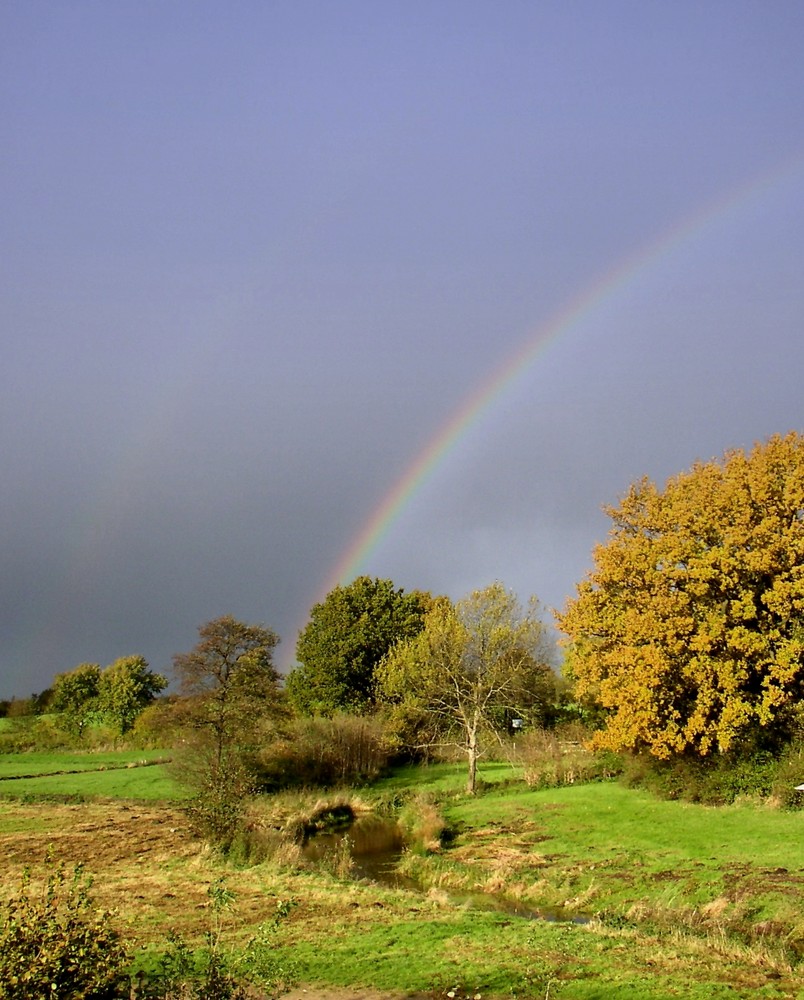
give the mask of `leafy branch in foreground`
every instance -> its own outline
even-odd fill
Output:
[[[90,892],[93,879],[84,873],[83,865],[75,865],[71,874],[49,854],[45,861],[45,878],[40,887],[34,882],[29,868],[24,869],[17,895],[5,904],[0,933],[0,996],[5,1000],[30,1000],[34,997],[53,1000],[68,997],[78,1000],[105,1000],[129,996],[129,951],[121,935],[110,925],[108,912],[95,908]]]

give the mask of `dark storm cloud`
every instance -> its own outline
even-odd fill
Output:
[[[802,425],[800,400],[804,178],[800,156],[804,107],[800,4],[782,2],[769,9],[618,4],[575,10],[559,3],[515,8],[446,2],[416,9],[363,3],[240,6],[224,12],[187,5],[17,5],[1,14],[4,254],[0,282],[3,364],[0,368],[1,695],[26,695],[77,664],[141,652],[159,670],[194,643],[198,624],[225,612],[273,626],[282,634],[281,662],[292,663],[295,630],[374,510],[459,407],[561,307],[682,220],[711,209],[703,225],[545,351],[476,422],[409,500],[362,569],[456,597],[495,578],[557,606],[589,567],[591,547],[607,530],[601,509],[644,473],[661,480],[696,461]],[[720,213],[711,207],[742,184],[748,195]]]

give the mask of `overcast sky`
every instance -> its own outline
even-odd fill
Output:
[[[455,415],[529,348],[532,360],[504,382],[417,487],[355,570],[457,598],[494,580],[558,608],[590,568],[592,549],[609,528],[602,510],[644,474],[660,482],[695,462],[788,430],[804,430],[804,5],[798,0],[488,0],[294,0],[27,2],[0,6],[1,217],[0,512],[0,696],[27,696],[74,666],[138,652],[158,671],[195,644],[200,623],[226,613],[279,631],[281,665],[293,663],[296,634],[382,503]],[[585,309],[563,324],[553,317],[587,297]]]

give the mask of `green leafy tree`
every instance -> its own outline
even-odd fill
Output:
[[[151,671],[146,660],[141,656],[121,657],[101,672],[98,684],[98,708],[123,736],[131,729],[139,715],[167,685],[167,679]]]
[[[458,747],[466,755],[468,768],[467,792],[475,794],[478,762],[489,740],[499,740],[513,717],[526,716],[536,720],[551,702],[555,679],[551,666],[545,626],[535,597],[523,609],[515,595],[498,582],[482,590],[476,591],[454,605],[444,599],[437,600],[425,618],[424,629],[416,636],[393,647],[377,670],[377,681],[383,698],[395,705],[398,712],[431,719],[427,743]]]
[[[785,742],[794,730],[804,691],[804,438],[794,433],[755,445],[749,454],[735,449],[718,461],[700,463],[669,481],[662,491],[646,478],[633,485],[617,507],[606,508],[613,523],[608,540],[594,551],[595,566],[558,619],[568,637],[569,665],[579,697],[602,707],[607,718],[595,738],[597,745],[617,750],[645,751],[664,759],[683,754],[708,755],[715,751],[734,752],[742,745]]]
[[[182,760],[182,776],[197,792],[191,808],[197,823],[202,830],[225,847],[237,831],[244,807],[244,798],[253,788],[253,758],[261,743],[265,721],[276,714],[279,706],[279,677],[273,663],[273,651],[279,641],[277,634],[269,628],[244,623],[226,615],[202,625],[199,630],[200,640],[191,652],[174,656],[173,663],[184,700],[184,726],[187,736],[187,751]]]
[[[97,714],[99,706],[98,699],[101,670],[100,665],[95,663],[83,663],[73,670],[57,675],[54,679],[51,706],[55,712],[60,713],[61,723],[67,731],[79,737],[83,735],[86,727]]]
[[[423,626],[425,613],[432,602],[430,595],[415,591],[406,594],[402,588],[395,588],[392,581],[361,576],[348,585],[335,587],[323,601],[313,607],[309,622],[298,638],[296,653],[299,664],[287,678],[287,692],[293,706],[304,715],[331,715],[338,711],[365,712],[373,707],[376,693],[374,675],[378,664],[394,644],[417,634]]]

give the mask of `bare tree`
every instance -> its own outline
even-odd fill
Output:
[[[191,652],[174,656],[173,661],[184,702],[183,718],[187,751],[183,758],[181,778],[197,791],[190,809],[199,827],[225,846],[236,831],[243,811],[244,798],[252,788],[250,759],[259,746],[262,722],[276,712],[279,699],[279,676],[273,664],[273,651],[280,638],[270,629],[240,622],[229,615],[203,624],[199,630],[200,640]]]
[[[544,625],[539,616],[539,605],[534,597],[524,610],[515,596],[499,582],[475,592],[454,605],[445,600],[437,600],[425,620],[424,629],[418,636],[393,648],[376,672],[381,693],[401,714],[428,718],[431,725],[417,728],[419,734],[429,729],[424,744],[458,747],[466,755],[468,768],[467,791],[474,795],[477,781],[477,765],[489,738],[499,739],[513,716],[542,710],[552,694],[555,679],[549,663]]]

